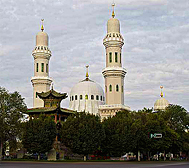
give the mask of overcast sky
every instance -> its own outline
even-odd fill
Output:
[[[98,83],[104,88],[104,79],[101,72],[105,65],[105,50],[102,41],[106,34],[106,25],[108,20],[111,16],[111,8],[112,0],[10,0],[0,0],[0,86],[5,88],[11,92],[18,91],[24,98],[28,107],[33,107],[33,90],[31,82],[31,78],[34,73],[33,66],[34,60],[31,54],[35,46],[35,36],[40,31],[41,19],[45,19],[44,23],[45,31],[49,36],[49,47],[52,52],[52,56],[50,60],[50,76],[53,80],[55,90],[69,93],[72,87],[81,80],[85,78],[85,66],[89,65],[89,72],[90,78]],[[127,73],[125,79],[125,105],[130,106],[132,110],[138,110],[144,107],[151,108],[156,100],[160,97],[160,86],[164,85],[165,98],[172,104],[179,104],[189,111],[189,0],[115,0],[116,5],[115,10],[116,18],[120,19],[121,27],[121,33],[125,39],[125,43],[122,51],[123,67],[127,69]],[[69,100],[68,98],[62,102],[62,107],[69,107]]]

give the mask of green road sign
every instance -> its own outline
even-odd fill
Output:
[[[150,138],[162,138],[162,134],[160,133],[153,133],[155,134],[150,134]]]

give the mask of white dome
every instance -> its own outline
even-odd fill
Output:
[[[169,104],[168,100],[164,99],[166,98],[161,97],[160,99],[156,100],[156,102],[154,104],[154,109],[155,111],[160,110],[165,110],[165,109]]]
[[[89,80],[91,79],[86,78],[86,79],[82,81],[77,84],[71,89],[70,96],[70,108],[79,112],[84,111],[91,113],[96,114],[98,113],[98,109],[99,105],[103,105],[105,100],[104,95],[103,88],[102,90],[101,86],[93,81]]]
[[[107,23],[107,33],[114,32],[120,33],[120,23],[118,19],[114,18],[110,18]]]
[[[46,33],[42,31],[40,32],[36,35],[36,46],[48,46],[48,37],[47,33]]]

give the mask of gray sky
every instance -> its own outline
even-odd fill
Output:
[[[32,99],[33,89],[31,83],[31,78],[33,75],[33,62],[32,51],[35,46],[35,36],[40,31],[41,19],[45,19],[44,25],[45,29],[49,36],[49,47],[53,53],[50,62],[50,76],[53,80],[55,90],[69,93],[72,87],[81,80],[85,78],[85,65],[89,64],[89,72],[90,78],[98,83],[104,88],[104,80],[101,72],[105,65],[105,50],[102,41],[106,34],[106,24],[111,15],[111,6],[112,0],[26,0],[0,0],[0,86],[7,88],[10,92],[19,91],[26,103],[28,107],[32,107]],[[165,97],[171,104],[178,104],[189,110],[189,33],[189,0],[115,0],[116,4],[115,13],[121,24],[121,33],[126,41],[122,51],[123,59],[123,65],[128,71],[125,78],[125,105],[130,106],[132,110],[142,109],[144,107],[151,108],[156,100],[160,97],[160,85],[164,86]],[[68,98],[61,103],[63,107],[69,107],[69,101]]]

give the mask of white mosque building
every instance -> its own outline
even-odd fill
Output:
[[[124,44],[124,39],[120,31],[120,24],[119,20],[115,18],[114,8],[115,4],[112,4],[113,9],[112,13],[112,17],[108,20],[107,25],[107,33],[103,41],[103,45],[105,46],[106,54],[106,67],[102,71],[105,81],[105,95],[101,86],[89,78],[88,69],[88,65],[87,67],[86,78],[77,83],[70,91],[69,100],[70,98],[69,109],[79,112],[85,111],[96,115],[100,115],[101,119],[113,116],[120,110],[127,110],[131,111],[129,106],[124,105],[124,80],[126,73],[126,69],[122,67],[122,48]],[[39,98],[37,96],[36,92],[45,92],[49,90],[53,80],[49,76],[49,61],[51,56],[51,52],[48,46],[48,35],[44,32],[44,28],[42,23],[41,31],[36,35],[36,45],[32,53],[34,60],[34,76],[31,80],[33,87],[33,107],[44,107],[44,102]],[[162,97],[154,103],[154,110],[161,109],[165,108],[169,103]]]

